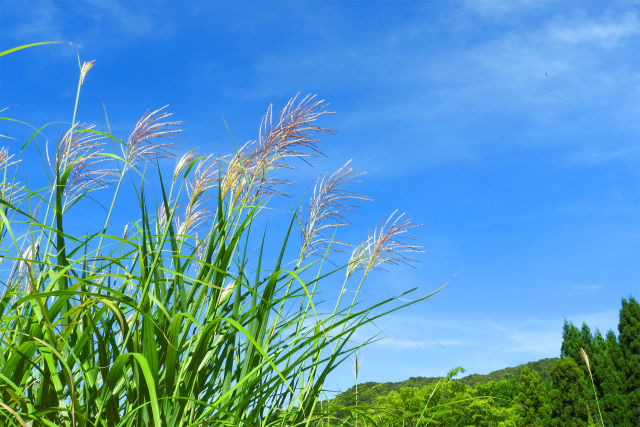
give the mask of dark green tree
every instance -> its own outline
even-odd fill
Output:
[[[575,361],[579,360],[580,356],[580,348],[582,348],[584,344],[583,343],[582,336],[580,330],[574,325],[566,320],[564,321],[563,328],[563,339],[561,349],[561,357],[570,357]]]
[[[626,401],[624,393],[624,376],[622,368],[624,361],[621,349],[614,332],[610,330],[601,344],[599,339],[596,337],[598,344],[603,346],[603,350],[596,352],[592,358],[593,364],[592,368],[594,379],[598,389],[604,424],[614,426],[624,425],[625,421],[625,415]]]
[[[623,367],[624,381],[626,385],[625,390],[626,401],[625,414],[625,421],[630,425],[640,425],[640,306],[634,298],[630,296],[629,300],[623,299],[618,329],[619,331],[619,341],[620,347],[624,360]]]
[[[551,400],[549,395],[549,391],[536,371],[532,370],[525,366],[520,372],[517,384],[517,394],[514,400],[522,405],[519,410],[524,425],[548,425],[551,418]]]
[[[590,328],[587,324],[583,322],[580,330],[579,339],[579,344],[580,346],[578,350],[581,348],[585,350],[589,354],[593,353],[594,349],[593,350],[594,344],[594,335],[592,335]],[[578,352],[578,357],[581,358],[581,357]]]
[[[587,425],[591,411],[588,398],[589,390],[583,370],[580,367],[571,357],[566,357],[559,360],[554,366],[551,371],[551,376],[553,385],[553,389],[551,394],[552,406],[552,424],[559,426],[578,426]]]

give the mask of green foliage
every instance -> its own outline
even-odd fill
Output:
[[[576,362],[571,358],[564,358],[557,362],[551,372],[553,387],[551,394],[552,404],[552,411],[553,421],[555,425],[587,425],[590,413],[589,403],[586,397],[589,395],[589,389],[583,372]]]
[[[407,253],[420,250],[402,240],[414,223],[393,216],[354,252],[348,264],[327,270],[332,240],[325,234],[344,222],[341,214],[362,196],[342,189],[360,175],[347,165],[318,184],[306,217],[294,213],[281,237],[255,228],[271,196],[279,193],[281,180],[273,177],[274,170],[289,167],[290,159],[315,153],[318,133],[327,132],[314,122],[326,112],[324,103],[311,97],[291,100],[273,122],[270,108],[263,120],[260,138],[222,159],[188,152],[178,159],[169,179],[161,171],[159,159],[174,157],[171,139],[178,131],[163,108],[144,115],[126,140],[75,122],[80,89],[93,62],[82,64],[72,124],[51,151],[50,183],[41,189],[21,186],[13,177],[29,175],[24,169],[38,166],[20,163],[4,149],[0,150],[0,248],[4,265],[0,306],[0,425],[80,426],[301,425],[323,416],[316,408],[326,377],[359,347],[350,340],[358,329],[382,315],[409,304],[396,297],[366,305],[358,297],[366,275],[385,261],[408,261]],[[78,233],[72,215],[96,197],[109,207],[102,218],[94,218],[89,233]],[[115,209],[138,210],[138,219],[122,230],[111,225]],[[134,174],[130,191],[137,196],[138,206],[119,205],[119,196]],[[330,280],[342,285],[329,307],[325,304],[327,289],[318,288]],[[356,281],[352,301],[341,301],[347,283]],[[148,188],[153,168],[157,169],[154,199]],[[23,146],[37,143],[43,129],[36,129]],[[300,246],[292,244],[292,232],[299,224]],[[104,202],[97,191],[105,187],[113,190]],[[106,151],[109,141],[122,149]]]
[[[539,374],[525,366],[521,370],[517,384],[517,393],[514,400],[522,405],[518,407],[522,421],[527,425],[543,425],[549,423],[551,416],[551,402],[547,385],[544,384]]]
[[[577,364],[582,372],[582,376],[587,382],[593,376],[595,391],[585,397],[589,416],[599,420],[599,414],[596,414],[599,401],[601,408],[602,420],[605,425],[637,425],[640,421],[640,414],[638,410],[640,399],[640,338],[640,309],[636,300],[631,296],[629,300],[623,298],[617,337],[613,331],[608,331],[604,338],[598,330],[592,333],[587,325],[583,324],[580,330],[569,322],[564,322],[563,333],[562,356],[572,360]],[[579,351],[584,348],[584,355]]]
[[[600,351],[594,354],[593,358],[594,372],[594,379],[598,389],[602,407],[604,424],[607,425],[624,425],[626,409],[625,385],[624,376],[621,364],[625,361],[616,337],[613,331],[609,331],[607,334]]]
[[[622,307],[620,311],[620,319],[618,328],[619,332],[619,340],[620,350],[623,362],[620,363],[624,377],[626,401],[625,410],[625,422],[631,425],[636,425],[640,420],[640,306],[634,297],[622,300]]]
[[[491,380],[498,381],[508,379],[516,378],[519,374],[522,368],[526,366],[528,368],[538,373],[544,381],[550,381],[550,372],[553,366],[559,358],[545,358],[537,361],[529,362],[513,367],[509,367],[494,371],[486,375],[473,374],[461,379],[464,383],[473,387]]]

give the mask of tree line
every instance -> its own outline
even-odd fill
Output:
[[[601,425],[640,426],[640,306],[635,298],[622,299],[617,334],[610,329],[604,336],[598,329],[593,330],[584,322],[580,328],[566,320],[563,326],[563,339],[559,358],[547,359],[523,365],[517,369],[510,368],[485,376],[472,376],[456,378],[464,369],[455,368],[444,378],[413,378],[399,385],[368,383],[360,385],[359,392],[353,387],[323,406],[332,408],[332,414],[317,425],[354,425],[363,426],[493,425],[504,426],[527,426],[531,425],[574,426]]]

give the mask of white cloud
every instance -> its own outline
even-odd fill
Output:
[[[552,23],[547,29],[547,33],[552,41],[557,42],[576,44],[579,43],[597,44],[606,47],[612,47],[616,45],[623,39],[640,33],[640,22],[636,13],[627,13],[614,18],[608,17],[599,20],[585,19],[573,20],[559,19]]]

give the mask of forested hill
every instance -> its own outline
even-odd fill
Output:
[[[320,402],[319,412],[325,410],[330,413],[328,425],[389,426],[466,425],[551,425],[558,426],[619,425],[640,426],[640,318],[640,305],[634,297],[623,298],[619,314],[618,335],[611,330],[604,335],[584,324],[580,328],[565,320],[559,358],[549,358],[493,372],[487,375],[475,374],[460,378],[463,368],[455,368],[444,378],[413,378],[397,383],[365,383],[354,386],[331,401]]]
[[[532,370],[537,372],[544,381],[550,380],[550,372],[554,364],[560,358],[545,358],[540,360],[518,365],[514,367],[509,367],[494,371],[486,375],[476,374],[461,377],[458,381],[475,388],[477,385],[499,380],[515,379],[523,368],[527,367]],[[358,384],[358,400],[362,403],[373,403],[376,397],[385,395],[393,391],[397,391],[405,387],[414,387],[419,388],[430,385],[442,380],[442,377],[412,377],[408,379],[400,382],[367,382]],[[355,386],[336,396],[336,400],[350,396],[355,393]]]
[[[516,378],[519,374],[523,367],[527,367],[532,370],[538,372],[543,381],[551,380],[550,372],[555,362],[559,360],[559,358],[544,358],[537,361],[530,362],[513,367],[509,367],[494,371],[486,375],[472,374],[461,378],[460,381],[470,386],[474,387],[480,384],[486,383],[489,381],[497,381]]]

